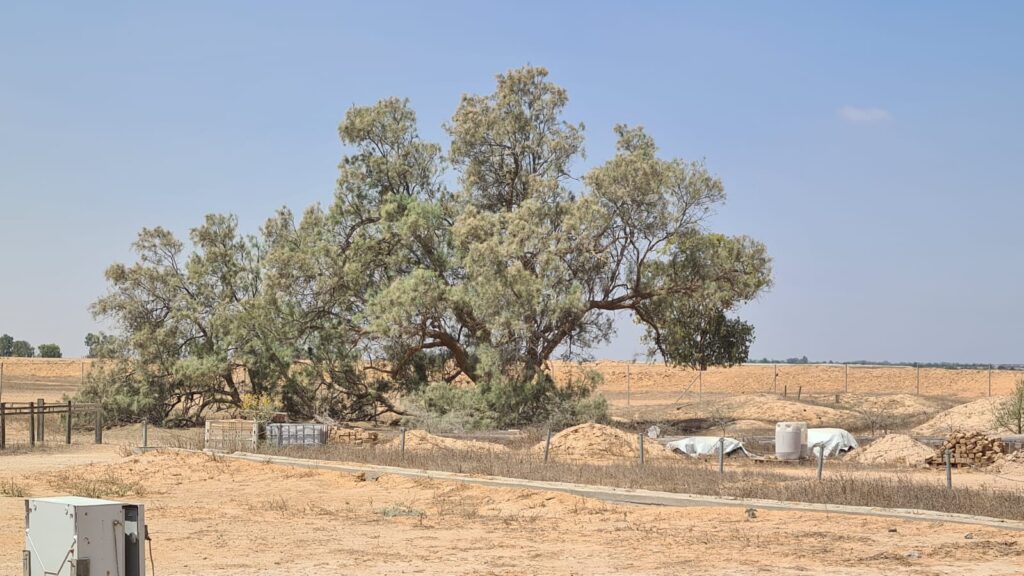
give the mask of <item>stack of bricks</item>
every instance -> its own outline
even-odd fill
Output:
[[[334,426],[331,430],[329,442],[334,443],[345,443],[359,445],[369,445],[376,444],[379,439],[378,433],[374,431],[354,427]]]
[[[950,434],[937,450],[935,455],[928,459],[927,463],[934,466],[945,466],[945,451],[950,450],[951,463],[954,466],[986,466],[991,464],[1003,455],[1005,451],[1005,447],[999,438],[990,438],[983,433],[958,431]]]

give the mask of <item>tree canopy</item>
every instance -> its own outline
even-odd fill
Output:
[[[38,355],[42,358],[62,358],[62,353],[60,347],[56,344],[50,343],[48,344],[40,344],[38,347]]]
[[[499,75],[494,94],[464,96],[446,127],[448,147],[421,139],[409,101],[393,98],[349,109],[338,131],[349,152],[342,157],[333,203],[309,207],[300,217],[283,208],[255,236],[240,235],[233,216],[212,215],[190,233],[191,249],[162,228],[143,230],[134,246],[140,260],[132,265],[115,264],[106,272],[112,290],[92,307],[96,315],[113,319],[121,329],[121,382],[149,399],[144,403],[166,416],[176,410],[199,416],[208,406],[239,405],[243,392],[281,395],[288,410],[362,419],[397,410],[394,394],[415,391],[432,382],[470,379],[500,425],[535,421],[589,394],[593,385],[555,386],[548,361],[554,357],[578,360],[613,336],[612,314],[621,310],[643,326],[650,350],[670,363],[702,368],[745,361],[754,329],[733,315],[738,306],[754,298],[771,283],[770,260],[763,244],[744,236],[728,236],[706,230],[709,214],[726,199],[723,184],[700,162],[661,158],[654,139],[639,127],[615,126],[618,142],[615,156],[583,173],[576,172],[583,157],[584,127],[563,118],[569,96],[538,67],[525,67]]]

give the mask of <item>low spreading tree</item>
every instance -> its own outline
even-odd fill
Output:
[[[15,357],[28,357],[30,358],[35,356],[36,352],[35,348],[28,342],[24,340],[17,340],[12,343],[10,356]]]
[[[287,410],[362,419],[400,410],[392,403],[396,394],[417,393],[429,383],[470,382],[478,400],[433,389],[422,398],[451,400],[481,421],[502,425],[591,417],[595,407],[582,408],[597,385],[594,379],[556,387],[549,363],[553,357],[579,361],[613,336],[613,313],[628,314],[643,327],[650,350],[672,364],[698,367],[735,364],[746,359],[754,328],[735,317],[735,310],[770,286],[770,261],[763,244],[744,236],[728,236],[706,230],[709,215],[725,200],[724,186],[702,163],[660,157],[654,139],[639,127],[616,126],[617,150],[612,158],[581,174],[583,126],[563,119],[569,96],[549,80],[544,68],[526,67],[500,75],[494,94],[464,96],[447,128],[448,148],[421,139],[409,102],[394,98],[349,110],[338,132],[351,152],[343,157],[333,203],[308,208],[299,219],[284,208],[254,237],[238,236],[234,217],[212,216],[191,234],[191,253],[165,229],[144,230],[136,243],[137,265],[115,265],[106,272],[112,291],[95,304],[94,313],[117,322],[123,334],[123,372],[164,413],[200,414],[209,406],[240,405],[243,393],[280,395]]]
[[[38,347],[38,356],[44,358],[62,358],[62,353],[60,347],[56,344],[51,343],[49,344],[40,344]]]

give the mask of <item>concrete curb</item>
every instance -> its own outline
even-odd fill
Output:
[[[1024,531],[1024,521],[922,510],[824,504],[700,495],[555,482],[488,476],[480,476],[449,472],[363,464],[342,463],[240,452],[224,453],[173,448],[148,448],[140,451],[168,451],[209,454],[228,459],[354,474],[364,473],[373,479],[385,474],[439,481],[449,481],[491,487],[527,489],[560,492],[615,503],[656,506],[679,507],[737,507],[773,510],[838,514],[889,518],[918,521],[956,523],[1020,531]]]

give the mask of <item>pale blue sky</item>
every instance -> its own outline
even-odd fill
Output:
[[[715,216],[714,228],[761,238],[775,259],[776,286],[742,313],[758,330],[752,356],[925,361],[1024,362],[1019,335],[1024,324],[1024,268],[1020,262],[1021,163],[1024,158],[1024,4],[949,2],[629,3],[467,2],[452,3],[236,2],[107,3],[4,2],[0,7],[0,330],[35,343],[55,341],[70,354],[81,354],[84,333],[97,329],[86,306],[106,289],[102,271],[113,261],[129,259],[128,245],[142,226],[164,225],[183,236],[209,212],[235,212],[246,229],[254,229],[281,204],[297,209],[330,199],[341,149],[335,129],[347,108],[393,95],[411,97],[425,137],[437,140],[463,92],[490,92],[495,74],[527,63],[547,66],[572,97],[568,118],[586,123],[588,157],[579,170],[608,158],[614,143],[611,127],[618,122],[642,124],[656,137],[665,155],[702,158],[725,182],[730,201]],[[626,322],[616,341],[596,355],[625,359],[640,349],[637,329]]]

